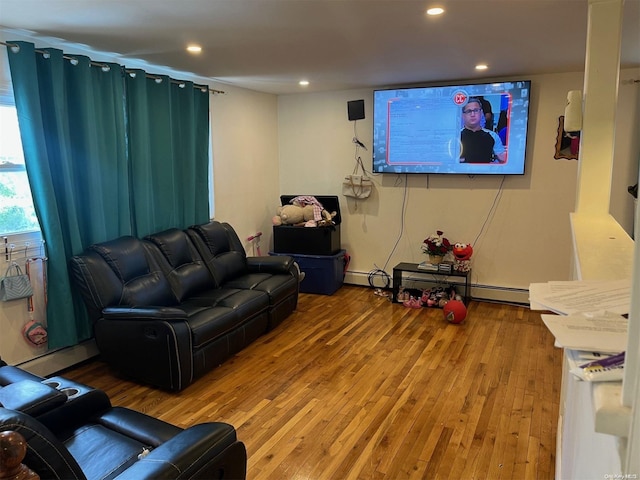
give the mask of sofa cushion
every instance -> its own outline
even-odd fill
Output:
[[[187,313],[188,323],[192,333],[192,340],[194,347],[198,348],[238,328],[256,316],[266,312],[269,306],[268,296],[263,292],[247,290],[221,289],[214,289],[189,298],[182,303],[181,308]]]
[[[248,273],[246,254],[235,232],[228,224],[213,221],[203,225],[195,225],[188,228],[187,233],[192,239],[197,249],[214,278],[218,286],[223,286],[227,282]]]
[[[199,292],[216,286],[214,279],[198,254],[191,240],[184,231],[173,228],[146,236],[145,240],[150,245],[149,251],[156,259],[161,269],[168,280],[175,295],[180,302]]]
[[[78,287],[93,320],[100,318],[103,309],[110,306],[128,306],[139,305],[172,306],[178,303],[167,280],[145,247],[142,241],[130,236],[125,236],[117,239],[90,246],[82,255],[73,256],[70,261],[71,273],[74,283]]]
[[[221,307],[206,307],[190,304],[192,305],[183,305],[184,310],[188,313],[188,318],[187,322],[191,333],[193,348],[198,349],[210,342],[224,335],[238,326],[238,320],[237,316],[231,308]]]
[[[143,444],[132,438],[109,429],[102,425],[91,423],[77,428],[71,436],[64,441],[64,445],[79,465],[88,480],[105,480],[112,479],[138,461],[138,455],[142,454],[148,446]]]
[[[122,282],[125,283],[132,279],[148,274],[150,269],[148,263],[142,243],[137,238],[130,236],[124,236],[114,240],[92,245],[88,248],[98,253],[107,263]]]
[[[183,429],[163,421],[157,418],[146,415],[142,415],[138,412],[127,408],[119,407],[113,407],[94,418],[95,422],[100,424],[112,430],[133,438],[145,445],[156,447],[169,440],[182,431]]]
[[[267,294],[269,298],[270,305],[277,305],[286,298],[295,294],[297,288],[297,280],[292,275],[286,274],[273,275],[266,273],[250,273],[237,278],[225,284],[225,288],[251,289],[263,292]]]
[[[246,258],[244,252],[232,251],[219,254],[212,259],[211,266],[214,270],[215,277],[219,286],[224,286],[227,282],[235,279],[239,276],[246,274],[247,272]]]

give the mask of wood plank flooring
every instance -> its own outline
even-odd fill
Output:
[[[537,313],[522,307],[471,301],[466,321],[460,325],[447,324],[440,309],[413,309],[394,304],[365,287],[345,286],[332,296],[301,294],[297,311],[274,331],[267,334],[180,393],[165,392],[120,378],[99,360],[65,371],[64,376],[106,391],[114,404],[132,408],[185,428],[198,422],[223,421],[235,426],[248,451],[247,479],[553,479],[561,369],[561,351],[553,347],[554,340]]]

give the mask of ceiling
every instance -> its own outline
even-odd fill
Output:
[[[148,63],[255,90],[277,94],[379,87],[396,85],[580,71],[584,69],[586,45],[588,4],[587,0],[365,0],[0,0],[0,26],[9,40],[12,32],[33,35],[45,40],[49,37],[83,45],[95,51],[116,53],[122,63],[139,59]],[[640,0],[625,0],[621,62],[622,67],[640,67]],[[435,4],[443,6],[447,12],[439,17],[427,17],[424,11]],[[193,41],[204,48],[198,56],[185,53],[185,46]],[[473,66],[485,62],[489,69],[478,73]],[[300,87],[297,82],[307,78],[310,86]],[[65,52],[74,53],[73,45],[64,45]]]

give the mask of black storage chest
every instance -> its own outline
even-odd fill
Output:
[[[338,196],[331,196],[313,195],[329,213],[336,211],[334,219],[335,225],[323,227],[310,227],[287,225],[273,226],[274,253],[282,253],[312,255],[334,255],[340,252],[341,248],[340,226],[341,218]],[[291,200],[301,195],[281,195],[281,205],[289,204]]]

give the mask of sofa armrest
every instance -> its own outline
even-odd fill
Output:
[[[102,310],[102,317],[106,320],[138,320],[143,321],[148,320],[157,321],[155,320],[172,321],[183,321],[187,318],[184,311],[178,308],[172,307],[136,306],[132,307],[128,306],[119,306],[117,307],[108,307]]]
[[[110,307],[103,310],[102,318],[98,319],[94,325],[96,343],[104,360],[114,368],[132,379],[170,390],[181,390],[193,381],[193,356],[192,333],[185,314],[181,309],[161,307],[153,308],[134,308]]]
[[[0,386],[6,385],[17,382],[23,380],[31,380],[37,382],[41,382],[44,378],[33,374],[17,367],[4,364],[4,362],[1,362],[0,367]]]
[[[141,456],[140,460],[116,477],[117,480],[210,478],[223,479],[246,479],[246,450],[243,443],[237,440],[235,429],[229,424],[212,422],[195,425],[183,431],[157,448]]]
[[[4,406],[5,408],[22,412],[32,416],[37,416],[42,413],[60,406],[67,401],[67,396],[63,393],[48,385],[30,380],[22,380],[0,388],[0,406]]]
[[[297,276],[297,270],[295,266],[293,257],[286,255],[280,255],[276,256],[267,256],[247,257],[248,272],[255,273],[287,274]]]

